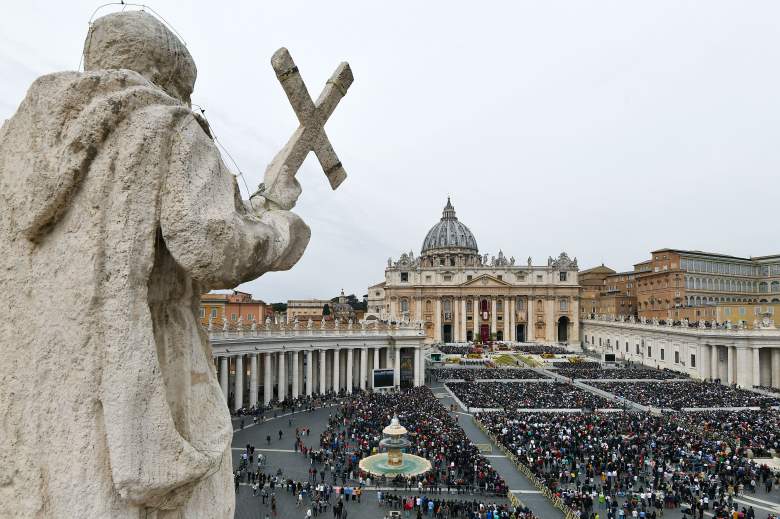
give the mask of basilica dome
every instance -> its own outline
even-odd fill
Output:
[[[474,236],[467,226],[460,222],[455,215],[455,211],[448,196],[447,203],[444,208],[441,220],[430,229],[425,238],[422,247],[421,254],[424,255],[445,249],[449,250],[458,249],[463,252],[473,253],[474,254],[478,253],[478,248],[476,240]]]

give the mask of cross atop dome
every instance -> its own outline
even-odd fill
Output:
[[[447,198],[447,202],[443,210],[442,219],[455,219],[456,217],[455,211],[453,206],[451,202],[449,195]]]

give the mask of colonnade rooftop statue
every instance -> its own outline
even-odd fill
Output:
[[[321,127],[353,79],[347,65],[343,63],[316,104],[312,102],[288,53],[283,49],[274,55],[273,66],[302,124],[265,173],[266,187],[250,201],[242,201],[234,177],[223,164],[205,120],[189,109],[196,76],[196,65],[183,43],[152,15],[139,11],[116,13],[95,20],[84,45],[84,72],[60,72],[41,77],[33,83],[15,115],[0,128],[0,289],[11,296],[2,302],[0,389],[0,516],[11,518],[232,518],[234,513],[230,445],[233,427],[215,375],[211,351],[197,316],[199,295],[209,289],[230,288],[268,272],[289,269],[299,260],[310,239],[309,227],[290,210],[301,192],[294,175],[309,150],[315,150],[334,189],[345,175]],[[46,309],[46,325],[29,328],[29,317]]]

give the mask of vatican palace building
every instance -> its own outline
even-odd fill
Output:
[[[398,260],[388,259],[384,281],[368,288],[368,315],[384,320],[420,322],[429,343],[497,340],[502,341],[579,343],[578,262],[562,252],[557,259],[550,257],[544,265],[534,265],[531,258],[520,264],[500,251],[494,256],[480,253],[475,237],[466,225],[458,220],[454,207],[448,198],[440,220],[425,235],[419,257],[412,252],[403,253]]]

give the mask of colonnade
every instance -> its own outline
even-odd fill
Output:
[[[780,388],[780,348],[738,347],[740,346],[710,344],[701,346],[701,368],[700,373],[702,379],[719,379],[726,384],[736,384],[742,387],[762,386]]]
[[[394,346],[382,347],[346,347],[286,349],[268,351],[236,352],[214,350],[215,362],[220,386],[227,402],[232,392],[232,408],[236,410],[245,407],[257,407],[259,402],[267,406],[272,400],[282,401],[288,398],[294,399],[299,397],[343,391],[349,393],[359,390],[373,389],[372,369],[393,369],[395,387],[401,387],[401,365],[402,356],[411,361],[411,376],[407,383],[415,386],[424,385],[424,360],[420,347],[409,348]],[[248,376],[248,390],[244,382]]]

